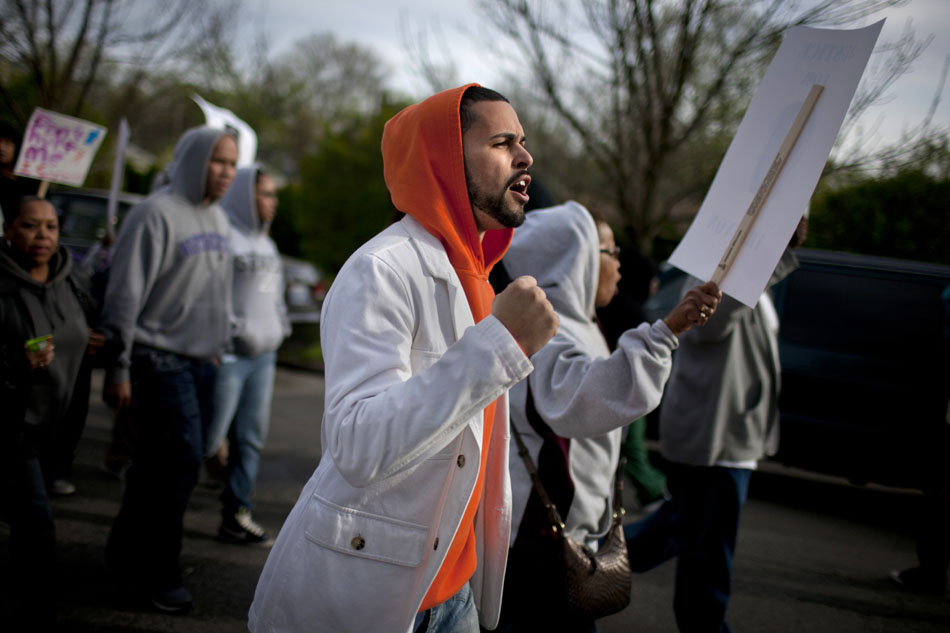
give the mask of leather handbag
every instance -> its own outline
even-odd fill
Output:
[[[607,535],[596,552],[566,536],[564,523],[557,508],[548,495],[520,434],[512,423],[511,429],[519,448],[518,452],[528,470],[534,488],[546,510],[550,528],[538,537],[548,541],[535,548],[535,556],[540,554],[549,560],[539,561],[538,570],[544,570],[537,578],[547,577],[551,593],[549,605],[561,605],[568,617],[594,620],[623,610],[630,602],[631,572],[623,530],[623,516],[622,495],[624,459],[622,457],[615,475],[612,523]],[[527,413],[537,416],[529,385]]]

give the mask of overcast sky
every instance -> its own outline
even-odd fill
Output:
[[[432,44],[449,41],[451,50],[442,50],[442,54],[453,59],[461,84],[473,81],[490,86],[499,86],[499,77],[469,37],[463,34],[461,28],[474,26],[481,18],[470,0],[312,0],[245,0],[247,15],[266,32],[273,51],[278,52],[295,40],[312,33],[332,31],[341,41],[355,41],[374,49],[390,66],[393,87],[419,98],[427,93],[427,87],[411,70],[400,34],[400,24],[408,24],[412,33],[437,24],[444,39],[432,39]],[[923,118],[929,108],[945,59],[950,53],[950,0],[912,0],[906,6],[881,12],[859,25],[863,26],[882,18],[888,18],[877,44],[897,39],[910,19],[919,38],[933,33],[934,39],[926,51],[894,86],[888,102],[871,110],[862,123],[885,141],[896,139],[902,131]],[[946,87],[934,121],[947,125],[950,121],[950,87]]]

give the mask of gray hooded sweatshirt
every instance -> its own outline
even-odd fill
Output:
[[[0,248],[0,401],[3,407],[0,442],[18,442],[28,452],[35,448],[35,433],[47,432],[66,413],[88,341],[88,328],[75,285],[70,278],[71,258],[66,248],[60,245],[49,263],[49,277],[45,283],[37,281],[17,263],[15,253],[3,244]],[[29,338],[51,334],[55,348],[54,357],[48,368],[30,369],[23,346]]]
[[[117,237],[105,299],[101,326],[117,356],[108,377],[111,382],[128,381],[133,343],[199,359],[211,359],[227,351],[230,337],[229,315],[231,270],[228,220],[217,203],[204,204],[208,167],[213,149],[225,132],[205,127],[188,129],[177,145],[174,158],[175,167],[169,184],[130,210]]]
[[[609,529],[614,475],[618,462],[623,427],[657,407],[671,369],[671,355],[679,342],[662,320],[625,331],[612,355],[594,317],[599,271],[599,242],[596,224],[583,206],[570,201],[563,205],[528,213],[524,225],[516,230],[503,264],[511,276],[534,275],[561,319],[557,334],[531,358],[535,371],[527,378],[539,416],[559,437],[570,438],[568,457],[575,493],[565,520],[568,536],[596,548],[596,539]],[[515,445],[510,452],[513,508],[511,539],[513,545],[533,485]],[[521,433],[536,464],[543,439],[533,431],[525,416],[526,388],[524,380],[509,391],[511,421]]]
[[[231,242],[233,262],[232,305],[232,350],[239,355],[249,357],[276,350],[291,331],[283,295],[284,287],[281,260],[276,246],[268,234],[269,225],[261,222],[256,203],[256,182],[257,166],[238,170],[234,181],[221,203],[232,225]]]
[[[779,360],[777,330],[778,322],[768,295],[764,294],[753,309],[726,295],[706,325],[701,328],[692,328],[684,334],[660,414],[661,454],[670,461],[697,466],[722,465],[736,467],[751,467],[762,457],[777,452],[779,437],[779,418],[778,401],[781,373]],[[798,260],[791,249],[786,249],[768,283],[769,288],[780,281],[798,267]],[[688,277],[683,280],[683,289],[700,280]]]

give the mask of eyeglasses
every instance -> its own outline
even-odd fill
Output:
[[[612,249],[602,248],[599,252],[610,256],[614,258],[619,260],[621,250],[619,246],[616,246]]]

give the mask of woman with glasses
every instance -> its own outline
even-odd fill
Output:
[[[511,423],[521,436],[545,488],[565,523],[565,535],[596,550],[612,521],[613,482],[619,459],[624,426],[657,407],[670,371],[672,353],[678,344],[677,336],[693,326],[704,324],[714,311],[722,294],[712,282],[691,289],[666,318],[624,332],[612,354],[594,316],[596,307],[608,304],[616,294],[620,273],[619,254],[610,225],[573,201],[559,206],[528,212],[524,225],[516,230],[503,264],[509,276],[534,275],[561,319],[557,335],[531,358],[535,371],[510,391]],[[557,630],[567,632],[595,630],[593,621],[569,617],[550,596],[554,595],[533,561],[523,555],[549,523],[515,444],[509,454],[513,501],[509,567],[506,577],[501,630],[514,631]]]

